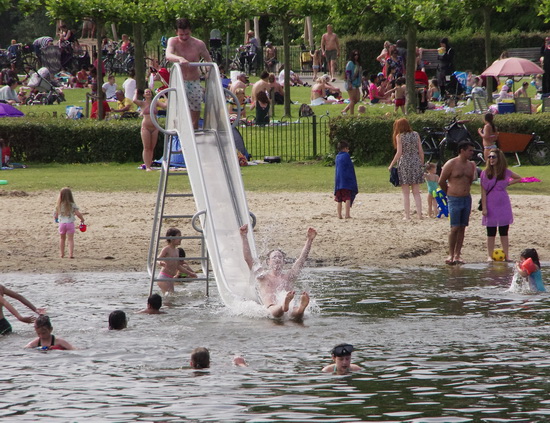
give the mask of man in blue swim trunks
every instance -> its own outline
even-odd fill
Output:
[[[442,169],[439,181],[439,186],[447,195],[451,230],[449,234],[449,256],[445,262],[450,265],[457,264],[465,264],[461,257],[461,250],[463,245],[465,230],[469,223],[469,218],[472,206],[472,201],[470,193],[471,184],[477,176],[477,170],[474,162],[470,160],[474,153],[474,145],[469,141],[465,140],[458,143],[458,156],[446,162]]]
[[[167,61],[180,63],[183,76],[194,128],[198,129],[201,108],[201,104],[203,99],[203,89],[200,83],[200,68],[196,66],[191,67],[188,63],[199,62],[202,58],[206,62],[213,62],[204,42],[191,36],[191,25],[188,19],[184,18],[180,18],[176,20],[176,37],[170,37],[167,43],[166,56]]]

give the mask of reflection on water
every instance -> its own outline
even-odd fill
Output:
[[[22,324],[8,314],[16,333],[0,339],[0,420],[13,421],[83,422],[88,421],[193,421],[448,422],[541,422],[550,420],[550,398],[547,393],[550,370],[550,354],[548,328],[549,296],[506,293],[513,267],[497,263],[491,266],[475,265],[442,269],[366,270],[319,269],[309,272],[301,282],[314,296],[317,309],[301,324],[233,316],[220,302],[216,294],[205,300],[200,283],[186,285],[165,305],[168,314],[153,316],[134,313],[145,306],[148,286],[145,274],[1,275],[0,281],[25,295],[38,306],[47,306],[56,333],[81,349],[76,351],[43,353],[21,349],[35,335],[32,326]],[[354,360],[365,370],[345,378],[320,373],[320,368],[330,362],[329,351],[333,345],[345,341],[355,345]],[[211,350],[212,368],[206,372],[193,372],[185,368],[192,348],[203,345]],[[114,309],[124,309],[130,317],[129,329],[119,332],[107,331],[107,315]],[[237,368],[230,365],[233,355],[244,354],[251,367]]]

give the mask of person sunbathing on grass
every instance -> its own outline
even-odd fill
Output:
[[[272,316],[278,318],[282,317],[285,313],[290,311],[290,317],[296,320],[302,319],[310,300],[307,292],[303,292],[297,306],[290,310],[290,305],[295,296],[294,283],[298,277],[304,265],[310,251],[313,240],[317,234],[316,230],[312,228],[308,229],[306,242],[302,251],[299,257],[288,272],[283,272],[285,253],[278,249],[273,250],[268,253],[266,261],[267,269],[260,265],[255,266],[247,236],[248,232],[248,225],[246,224],[240,228],[240,233],[243,245],[243,255],[249,269],[253,271],[259,284],[259,291],[262,302]],[[287,291],[283,300],[277,303],[277,294],[282,291]]]

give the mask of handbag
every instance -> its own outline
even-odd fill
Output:
[[[478,209],[479,211],[483,211],[482,203],[482,199],[480,197],[478,204]],[[497,181],[497,180],[495,175],[495,182],[493,186],[486,192],[486,197],[496,185]]]
[[[397,167],[392,167],[390,171],[390,176],[389,181],[396,187],[400,185]]]

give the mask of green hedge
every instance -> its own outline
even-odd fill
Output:
[[[350,149],[356,164],[388,165],[392,159],[395,152],[391,141],[395,114],[390,116],[366,117],[338,117],[330,120],[330,141],[335,153],[338,141],[347,140],[350,144]],[[529,134],[534,132],[540,135],[550,145],[550,113],[532,115],[516,114],[495,115],[495,123],[499,131],[506,132]],[[442,128],[450,122],[453,116],[445,113],[427,113],[407,116],[412,128],[422,136],[424,127]],[[459,117],[465,120],[470,120],[466,124],[471,135],[481,143],[481,139],[478,134],[477,129],[483,125],[483,116],[472,114]]]
[[[485,69],[485,42],[482,34],[470,34],[464,31],[456,34],[446,34],[455,51],[455,68],[459,71],[471,70],[475,74],[481,74]],[[357,48],[361,55],[363,68],[371,74],[379,72],[381,68],[376,60],[382,49],[386,36],[382,34],[359,34],[342,38],[345,46],[345,58],[349,52]],[[497,59],[503,51],[511,48],[540,47],[544,44],[546,33],[530,33],[510,32],[501,34],[492,34],[492,48],[493,60]],[[432,49],[439,47],[439,42],[443,35],[438,31],[417,33],[417,46]],[[406,41],[405,31],[400,39]],[[435,69],[427,72],[431,75],[435,74]],[[396,42],[394,38],[389,41]]]
[[[117,162],[138,162],[142,160],[142,146],[140,132],[141,120],[120,120],[100,121],[89,119],[76,120],[44,118],[1,118],[0,123],[0,136],[9,142],[12,152],[12,162],[36,162],[47,163],[51,162],[66,163]],[[155,159],[162,155],[163,138],[160,135],[154,155]]]

